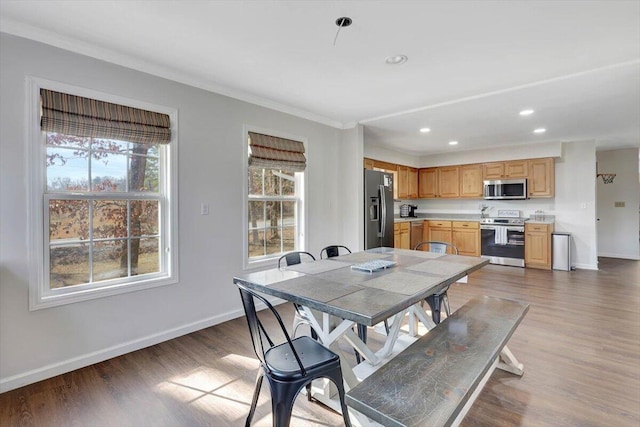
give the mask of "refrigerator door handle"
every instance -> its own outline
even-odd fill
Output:
[[[381,216],[381,224],[380,228],[379,237],[385,237],[386,233],[386,227],[387,213],[385,193],[385,185],[379,185],[380,205],[382,215]]]

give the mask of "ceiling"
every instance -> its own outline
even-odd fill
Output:
[[[341,128],[364,124],[366,144],[382,146],[408,154],[425,155],[443,152],[545,142],[596,140],[600,149],[640,147],[640,1],[559,1],[433,1],[66,1],[0,1],[0,31],[18,35]],[[387,65],[386,57],[403,53],[409,60],[401,65]],[[334,21],[345,15],[354,21],[350,27],[339,28]],[[536,112],[524,118],[517,113],[528,107]],[[534,128],[546,128],[546,133],[532,134]],[[419,133],[421,127],[431,128],[429,133]],[[460,142],[455,146],[447,145],[452,139]]]

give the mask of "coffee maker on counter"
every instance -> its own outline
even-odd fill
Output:
[[[409,217],[416,217],[416,213],[415,212],[417,208],[417,205],[414,205],[404,204],[400,206],[400,217],[404,218]]]

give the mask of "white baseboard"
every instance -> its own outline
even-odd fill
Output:
[[[138,350],[172,339],[240,317],[245,315],[241,308],[178,327],[100,350],[75,357],[5,378],[0,378],[0,393],[8,391],[97,363],[134,351]],[[274,305],[278,305],[287,301],[271,297],[268,300]],[[266,307],[261,303],[257,303],[256,308],[260,310]]]
[[[244,315],[244,311],[239,309],[167,330],[100,350],[75,357],[5,378],[0,378],[0,393],[11,390],[84,367],[115,357],[185,335]]]
[[[624,259],[635,260],[640,260],[640,257],[637,255],[626,254],[616,253],[603,252],[599,252],[597,256],[601,257],[614,258]]]
[[[573,265],[573,268],[577,269],[594,270],[598,270],[598,266],[597,265],[576,263],[577,264]]]

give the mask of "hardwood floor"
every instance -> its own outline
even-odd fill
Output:
[[[531,305],[529,312],[509,342],[509,347],[525,366],[525,375],[520,377],[496,370],[463,422],[462,426],[640,426],[640,262],[601,258],[600,271],[543,271],[490,265],[471,275],[468,284],[454,284],[448,293],[453,310],[475,295],[488,295],[525,301]],[[243,426],[252,395],[257,363],[252,351],[244,317],[0,395],[0,426]],[[340,416],[299,396],[294,411],[292,426],[313,425],[337,426],[343,424]],[[272,425],[268,385],[264,385],[254,421],[255,426]],[[290,303],[277,307],[288,323],[294,315]]]

